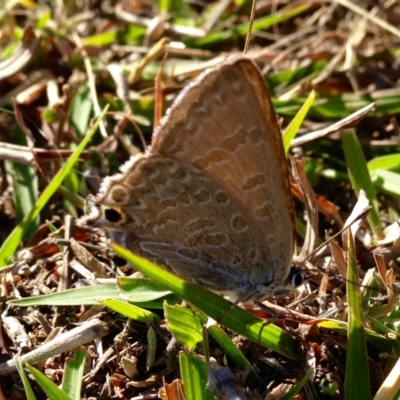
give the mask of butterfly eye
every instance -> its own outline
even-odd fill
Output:
[[[117,210],[110,208],[108,208],[104,210],[104,212],[105,218],[110,222],[115,223],[121,221],[122,217],[122,215]]]
[[[304,282],[304,274],[302,269],[298,267],[292,266],[289,275],[287,279],[289,285],[293,287],[297,287],[303,284]]]

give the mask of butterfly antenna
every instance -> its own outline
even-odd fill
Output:
[[[243,52],[243,54],[247,54],[247,53],[249,49],[251,37],[253,23],[254,21],[256,8],[257,0],[253,0],[252,5],[250,16],[249,27],[246,37],[246,40]]]
[[[155,98],[154,121],[154,128],[158,127],[160,124],[161,119],[162,115],[163,104],[162,85],[162,74],[168,54],[169,53],[165,53],[160,66],[158,70],[157,75],[155,81]]]

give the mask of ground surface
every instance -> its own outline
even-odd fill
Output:
[[[61,350],[50,352],[34,365],[58,386],[66,374],[66,364],[78,347],[85,349],[82,376],[73,383],[84,382],[78,398],[134,398],[145,395],[174,399],[178,397],[185,363],[179,345],[172,346],[170,330],[179,330],[171,313],[168,317],[169,327],[163,317],[174,310],[164,309],[162,295],[141,306],[155,313],[135,318],[131,309],[129,318],[98,303],[121,295],[114,278],[130,276],[134,270],[107,248],[104,236],[76,226],[74,219],[82,215],[85,197],[98,191],[102,177],[117,172],[120,165],[150,143],[154,120],[154,106],[162,96],[165,110],[178,92],[202,70],[221,61],[222,57],[243,52],[251,7],[250,2],[153,2],[26,2],[19,4],[9,1],[0,13],[0,190],[0,261],[3,266],[1,284],[0,360],[4,362],[42,347],[47,340],[54,339]],[[310,368],[312,376],[297,398],[365,398],[376,394],[395,363],[400,347],[396,336],[398,268],[398,231],[395,223],[392,237],[385,229],[399,219],[400,169],[398,115],[400,111],[399,83],[400,8],[397,2],[289,2],[258,2],[248,55],[259,67],[268,85],[283,131],[293,119],[313,88],[317,95],[296,137],[331,126],[374,101],[378,108],[353,124],[343,122],[327,136],[292,143],[291,153],[304,160],[307,177],[318,200],[320,241],[338,232],[355,207],[360,188],[365,190],[373,209],[363,223],[355,244],[359,278],[346,274],[346,251],[327,248],[303,268],[309,281],[306,291],[290,293],[273,301],[299,314],[287,316],[284,309],[274,309],[274,322],[296,340],[289,347],[295,359],[277,342],[273,350],[237,334],[234,325],[225,331],[255,369],[246,376],[244,366],[210,333],[208,345],[192,338],[200,333],[204,318],[194,314],[200,329],[184,328],[191,337],[182,341],[198,355],[208,354],[233,371],[240,397],[279,398],[293,388]],[[91,127],[92,119],[108,104],[108,115],[57,191],[50,197],[32,223],[19,225]],[[98,292],[83,293],[81,302],[74,293],[60,300],[45,300],[40,304],[9,305],[7,301],[64,291],[71,288],[98,287]],[[0,365],[0,385],[3,398],[27,398],[18,372],[2,373]],[[306,212],[301,193],[294,191],[298,250],[304,245],[304,223],[317,215],[316,208]],[[85,337],[64,349],[65,340],[56,334],[83,327]],[[166,59],[157,97],[155,78],[165,54]],[[30,381],[37,398],[46,398],[37,378]],[[354,279],[361,304],[345,283]],[[21,227],[22,237],[8,237],[16,226]],[[168,295],[169,304],[180,304],[180,297]],[[338,237],[338,245],[345,249],[347,244]],[[384,255],[381,261],[373,259],[376,253]],[[186,388],[196,385],[185,379]],[[224,388],[219,398],[228,398]],[[366,273],[373,268],[374,279]],[[366,335],[361,327],[372,329]],[[306,243],[307,251],[316,246]],[[164,387],[174,381],[176,387]]]

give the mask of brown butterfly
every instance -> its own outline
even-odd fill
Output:
[[[282,290],[296,277],[298,271],[291,269],[293,249],[294,219],[287,164],[283,148],[281,135],[269,94],[259,70],[252,61],[246,58],[234,58],[206,71],[184,88],[153,135],[152,144],[143,155],[131,158],[121,169],[121,173],[105,179],[97,196],[87,198],[90,212],[80,221],[106,230],[111,240],[152,261],[185,279],[216,292],[222,292],[233,300],[256,301]]]

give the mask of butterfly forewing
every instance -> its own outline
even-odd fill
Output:
[[[171,109],[164,124],[160,128],[154,138],[152,153],[167,155],[198,167],[205,171],[241,205],[246,212],[245,221],[252,235],[255,239],[254,248],[259,250],[260,258],[256,260],[258,266],[254,267],[254,260],[250,260],[241,268],[247,268],[248,273],[260,282],[265,277],[281,275],[281,279],[286,278],[293,251],[293,213],[286,159],[284,155],[281,136],[269,94],[257,67],[249,59],[241,58],[225,63],[218,67],[207,72],[183,91]],[[230,215],[225,222],[232,227],[236,220],[234,215]]]

